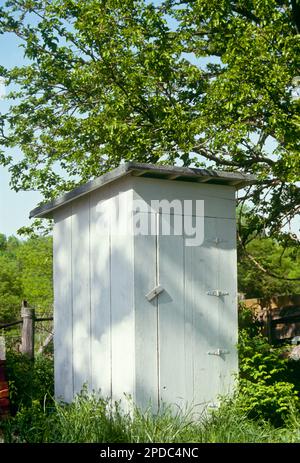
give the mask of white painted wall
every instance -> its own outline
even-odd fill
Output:
[[[238,368],[236,347],[238,330],[237,323],[236,253],[235,190],[231,187],[215,185],[201,185],[178,182],[136,178],[133,185],[134,198],[150,203],[153,199],[167,199],[171,201],[175,199],[204,199],[205,239],[203,245],[195,247],[185,246],[187,237],[183,236],[140,236],[135,238],[134,259],[135,285],[136,335],[136,363],[137,367],[136,396],[139,405],[145,407],[151,394],[153,404],[174,403],[182,408],[191,405],[216,405],[218,395],[230,392]],[[149,303],[144,296],[158,283],[165,289],[157,298]],[[206,293],[216,289],[230,293],[222,297],[211,296]],[[157,223],[169,219],[156,209],[153,214]],[[226,351],[224,355],[209,355],[219,350]]]
[[[69,402],[86,382],[90,389],[117,400],[125,393],[145,409],[151,401],[154,410],[163,402],[176,403],[182,407],[188,403],[214,403],[218,394],[228,392],[233,384],[232,373],[237,371],[237,358],[235,346],[237,339],[235,211],[234,187],[129,177],[115,182],[74,201],[55,212],[54,246],[55,312],[55,371],[56,395]],[[108,216],[117,209],[117,196],[120,192],[129,208],[127,217],[132,227],[133,199],[139,199],[149,203],[151,199],[204,199],[205,241],[201,247],[185,247],[186,236],[132,236],[129,229],[127,234],[117,234]],[[150,303],[144,296],[160,282],[165,291]],[[155,227],[168,218],[153,210],[152,215]],[[208,296],[207,291],[219,289],[230,294],[222,297]],[[207,354],[218,349],[229,352],[221,356]]]
[[[68,402],[72,400],[74,392],[73,369],[73,322],[72,267],[72,207],[68,205],[56,212],[55,216],[54,237],[54,305],[54,350],[55,396],[58,398]]]
[[[133,241],[127,236],[118,236],[112,228],[108,212],[116,209],[116,195],[122,192],[125,202],[132,202],[132,193],[129,179],[123,179],[116,184],[112,184],[76,200],[55,212],[54,241],[55,344],[55,396],[69,402],[87,383],[89,390],[100,391],[102,395],[119,399],[126,393],[134,395],[135,379],[134,328],[133,277]]]

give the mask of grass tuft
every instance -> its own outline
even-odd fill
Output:
[[[218,410],[208,410],[196,420],[193,408],[184,412],[179,410],[175,413],[171,407],[165,407],[158,414],[154,415],[149,407],[146,411],[142,411],[129,401],[127,412],[122,409],[120,403],[111,404],[109,400],[95,395],[88,395],[85,390],[75,398],[72,404],[65,404],[53,401],[53,406],[44,407],[37,401],[32,403],[31,407],[21,407],[16,416],[9,419],[1,424],[5,442],[14,443],[120,443],[247,443],[300,442],[300,416],[298,410],[291,410],[284,426],[280,428],[276,428],[266,421],[256,421],[250,418],[241,408],[237,399],[222,399]]]

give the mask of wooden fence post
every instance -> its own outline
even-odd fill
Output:
[[[22,301],[21,315],[23,322],[22,326],[21,347],[21,352],[28,355],[32,360],[34,357],[34,329],[35,313],[34,309],[28,307],[27,301]]]

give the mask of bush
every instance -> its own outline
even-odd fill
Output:
[[[274,426],[280,426],[285,422],[291,411],[299,407],[299,401],[298,392],[295,388],[295,385],[289,382],[290,372],[288,361],[283,355],[284,348],[273,348],[268,342],[260,333],[255,334],[246,328],[240,330],[239,339],[239,394],[238,401],[242,410],[246,412],[250,418],[269,420]]]
[[[12,413],[14,414],[22,407],[31,407],[34,402],[38,402],[42,405],[47,398],[52,398],[54,393],[54,384],[53,361],[53,356],[37,355],[34,362],[25,355],[11,351],[7,351],[6,370],[6,374],[9,382],[10,394],[10,399],[12,407]]]

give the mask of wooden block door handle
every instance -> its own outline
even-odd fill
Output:
[[[153,288],[150,292],[145,295],[146,299],[150,302],[161,293],[165,290],[164,289],[161,285],[157,285],[157,286]]]

